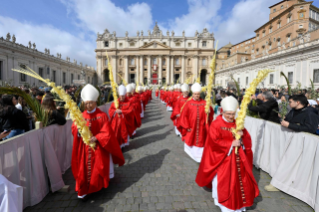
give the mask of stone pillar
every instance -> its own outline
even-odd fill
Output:
[[[100,84],[104,83],[104,79],[103,64],[103,58],[102,56],[98,56],[98,65],[97,69],[98,79],[98,84]],[[71,80],[71,77],[70,78]]]
[[[124,68],[125,76],[122,76],[124,80],[125,79],[127,83],[129,78],[129,76],[128,78],[129,70],[128,56],[124,56]]]
[[[172,56],[171,59],[171,81],[170,79],[171,84],[174,84],[174,62],[175,64],[174,56]]]
[[[185,61],[185,57],[186,56],[182,55],[182,59],[181,70],[181,78],[180,83],[184,83],[185,79],[186,68]]]
[[[150,85],[151,82],[151,78],[150,80],[151,76],[151,56],[148,56],[147,65],[148,65],[147,68],[147,80]]]
[[[198,77],[199,72],[198,67],[198,55],[194,55],[193,58],[194,58],[193,63],[193,76],[194,76],[193,80],[196,80]]]
[[[139,80],[138,79],[139,74],[138,74],[140,67],[140,56],[136,56],[135,63],[136,64],[135,75],[134,82],[130,82],[133,83],[134,83]]]
[[[141,83],[143,82],[144,70],[144,64],[143,57],[144,59],[143,55],[141,56],[140,57],[140,71],[139,75],[140,79],[138,80],[140,84]]]
[[[112,58],[112,64],[113,74],[114,82],[117,83],[118,83],[117,80],[117,58],[114,54],[111,58]]]
[[[170,56],[168,55],[166,59],[166,74],[167,72],[166,77],[166,84],[169,84],[170,83],[169,79],[170,79],[169,75],[170,77]]]
[[[158,69],[158,75],[159,81],[158,79],[158,84],[161,84],[162,80],[162,56],[160,56],[162,55],[158,56],[159,60]]]

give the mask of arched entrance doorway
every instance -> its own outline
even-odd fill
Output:
[[[109,74],[109,70],[107,69],[106,68],[103,72],[103,81],[106,82],[110,82]]]
[[[200,76],[200,80],[202,85],[206,85],[206,81],[207,71],[206,69],[202,69],[201,72]]]
[[[93,85],[97,85],[98,83],[98,77],[96,73],[95,72],[93,76],[92,83]]]

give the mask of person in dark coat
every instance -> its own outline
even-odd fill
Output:
[[[62,114],[57,111],[56,106],[54,100],[54,96],[51,94],[47,94],[44,98],[41,106],[44,110],[48,112],[49,116],[48,123],[48,125],[58,124],[59,125],[63,125],[66,123],[66,119],[65,118]]]
[[[315,114],[311,107],[308,107],[308,101],[304,94],[298,94],[300,95],[295,95],[289,98],[289,104],[292,109],[286,116],[286,117],[281,123],[282,126],[288,128],[297,132],[307,132],[315,134],[318,128],[319,122],[319,115]]]
[[[21,134],[29,130],[28,120],[27,119],[25,114],[20,110],[18,110],[15,106],[15,102],[14,104],[15,99],[13,95],[3,95],[2,98],[2,108],[0,111],[0,117],[2,121],[2,129],[5,133],[10,131],[9,135],[2,139],[7,139]]]
[[[252,102],[248,105],[248,109],[253,112],[257,112],[262,119],[270,121],[277,123],[280,123],[279,118],[277,113],[279,110],[277,101],[274,98],[271,92],[269,91],[267,91],[261,94],[263,95],[261,96],[263,103],[256,105],[258,106],[254,106],[253,107]]]

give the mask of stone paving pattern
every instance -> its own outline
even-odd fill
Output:
[[[77,195],[74,190],[75,182],[70,168],[63,176],[65,183],[71,187],[68,193],[57,192],[48,194],[40,203],[32,207],[25,208],[25,211],[58,212],[74,212],[78,211],[99,212],[109,211],[114,212],[130,211],[135,212],[139,211],[148,212],[158,211],[165,212],[196,212],[221,211],[218,207],[214,205],[211,191],[198,187],[194,180],[196,176],[198,165],[183,152],[183,143],[180,138],[175,135],[173,125],[170,119],[170,113],[166,112],[166,107],[157,100],[152,100],[146,109],[145,119],[143,119],[143,125],[137,132],[137,137],[130,141],[130,145],[124,149],[124,155],[126,162],[124,166],[115,168],[115,178],[110,181],[109,187],[94,194],[85,202],[77,199]],[[264,186],[268,184],[271,179],[268,174],[260,170],[254,169],[254,174],[260,189],[260,196],[255,199],[255,204],[247,211],[294,212],[309,212],[314,210],[305,203],[282,192],[268,192],[264,190]]]

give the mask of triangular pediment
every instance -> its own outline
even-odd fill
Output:
[[[164,44],[157,41],[153,41],[144,45],[139,48],[140,50],[147,49],[147,50],[152,49],[172,49],[168,46],[164,45]]]

